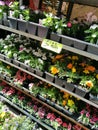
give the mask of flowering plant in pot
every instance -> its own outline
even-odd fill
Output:
[[[97,24],[93,24],[88,28],[90,29],[85,30],[85,35],[86,33],[85,40],[86,41],[90,43],[97,44],[98,42],[98,24],[96,23]]]

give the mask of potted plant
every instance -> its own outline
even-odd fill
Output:
[[[20,11],[20,15],[18,21],[18,28],[21,32],[22,31],[26,32],[27,30],[28,23],[29,19],[29,9],[25,9],[24,7],[19,8],[22,9]]]
[[[9,17],[8,18],[10,22],[10,27],[16,29],[17,29],[17,19],[19,18],[20,12],[19,6],[19,2],[16,1],[12,3],[9,7]]]
[[[98,30],[98,24],[94,24],[90,26],[89,29],[88,28],[85,32],[86,36],[85,37],[85,41],[89,42],[87,50],[89,52],[97,55],[98,53],[98,45],[97,47],[98,41],[98,32],[97,34]]]

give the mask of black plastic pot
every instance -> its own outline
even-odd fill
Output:
[[[70,83],[64,82],[65,89],[69,91],[73,92],[75,88],[74,84]]]

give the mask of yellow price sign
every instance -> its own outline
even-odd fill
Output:
[[[63,45],[59,43],[48,39],[44,39],[42,42],[41,47],[45,48],[46,49],[50,50],[57,53],[60,53],[63,47]]]

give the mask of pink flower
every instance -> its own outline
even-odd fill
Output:
[[[63,123],[61,119],[60,118],[56,118],[56,121],[61,125]]]
[[[90,117],[90,115],[88,111],[86,114],[86,117]]]
[[[69,123],[68,128],[68,130],[71,130],[72,126],[71,123]]]
[[[32,102],[28,102],[27,104],[28,106],[32,106]]]
[[[61,125],[66,128],[68,127],[68,126],[66,122],[65,122]]]
[[[53,121],[55,120],[56,116],[55,117],[54,113],[52,113],[50,120]]]
[[[37,105],[34,105],[33,108],[35,112],[39,109],[38,108]]]
[[[72,27],[72,23],[70,22],[68,22],[67,25],[67,27],[71,28]]]
[[[85,110],[82,110],[80,113],[82,116],[85,112]]]
[[[52,114],[50,113],[47,114],[47,119],[50,119]]]
[[[6,4],[2,1],[0,1],[0,5],[4,5]]]

